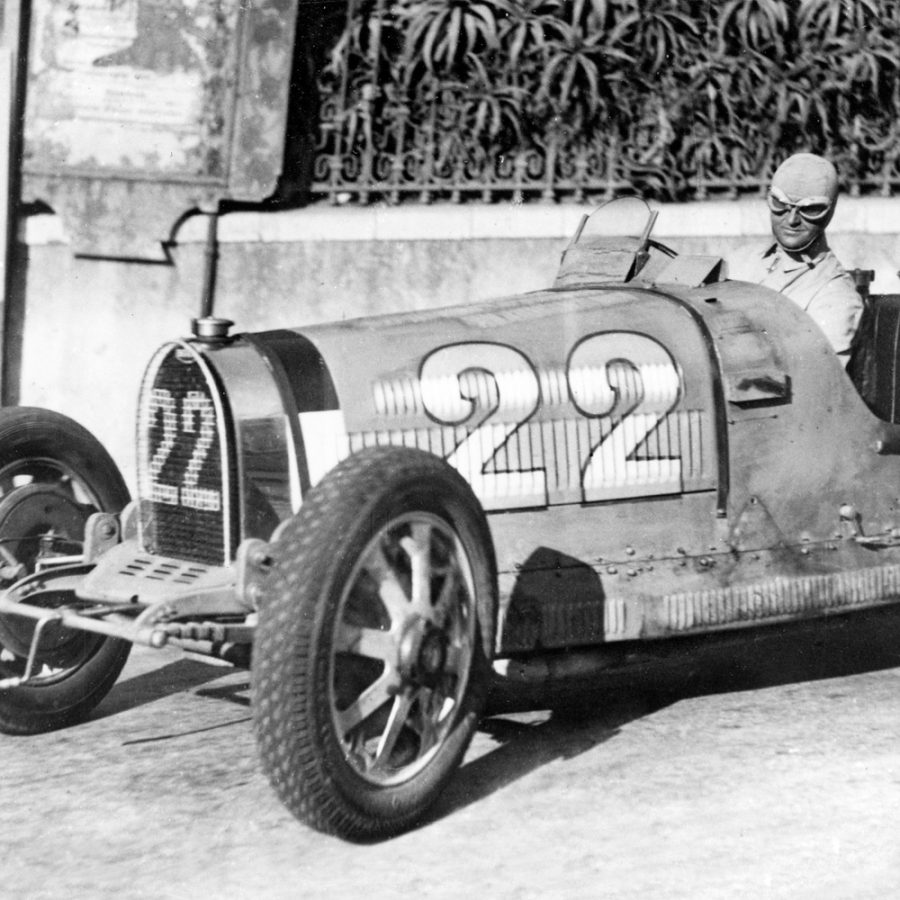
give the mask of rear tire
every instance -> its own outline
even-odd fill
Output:
[[[98,511],[120,512],[130,498],[119,470],[105,449],[87,430],[66,416],[43,409],[21,407],[0,409],[0,544],[6,552],[3,569],[7,576],[3,589],[33,571],[42,538],[52,533],[52,543],[64,552],[81,543],[88,515]],[[36,662],[38,678],[24,685],[0,691],[0,731],[11,734],[37,733],[73,724],[83,719],[109,691],[127,660],[131,643],[52,625],[43,631]],[[1,616],[0,621],[0,679],[22,675],[34,621],[17,616]],[[72,594],[60,592],[55,605],[73,602]]]
[[[429,808],[459,764],[480,718],[487,688],[496,619],[496,566],[487,521],[467,482],[441,459],[420,451],[396,446],[366,449],[344,461],[313,490],[273,547],[272,592],[262,606],[253,655],[254,721],[262,765],[281,800],[298,818],[315,828],[353,840],[381,839],[410,827]]]

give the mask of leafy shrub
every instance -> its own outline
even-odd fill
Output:
[[[635,190],[664,200],[758,190],[780,158],[804,148],[833,158],[850,190],[890,193],[900,185],[900,6],[895,0],[731,0],[714,5],[702,0],[359,0],[321,78],[322,126],[315,189],[334,197],[345,191],[364,201],[374,192],[395,201],[412,192],[425,200],[438,196],[575,197]]]

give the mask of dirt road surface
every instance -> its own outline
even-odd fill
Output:
[[[799,632],[773,629],[743,644],[696,649],[675,673],[664,667],[607,682],[562,714],[542,710],[486,717],[462,768],[426,823],[415,831],[384,843],[360,847],[314,833],[292,819],[276,800],[257,764],[250,719],[249,673],[167,651],[135,649],[121,680],[88,723],[46,736],[0,739],[0,897],[195,900],[213,898],[627,898],[888,898],[900,896],[900,613],[878,613]]]

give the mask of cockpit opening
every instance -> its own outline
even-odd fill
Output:
[[[866,304],[853,343],[847,370],[858,392],[875,415],[887,422],[900,423],[900,333],[900,294],[868,295],[868,285],[872,273],[867,270],[855,270],[851,273]]]

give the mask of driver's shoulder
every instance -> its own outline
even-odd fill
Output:
[[[862,307],[862,301],[853,278],[840,262],[830,247],[817,261],[813,270],[814,280],[821,284],[820,291],[836,297],[843,297],[852,305]]]

